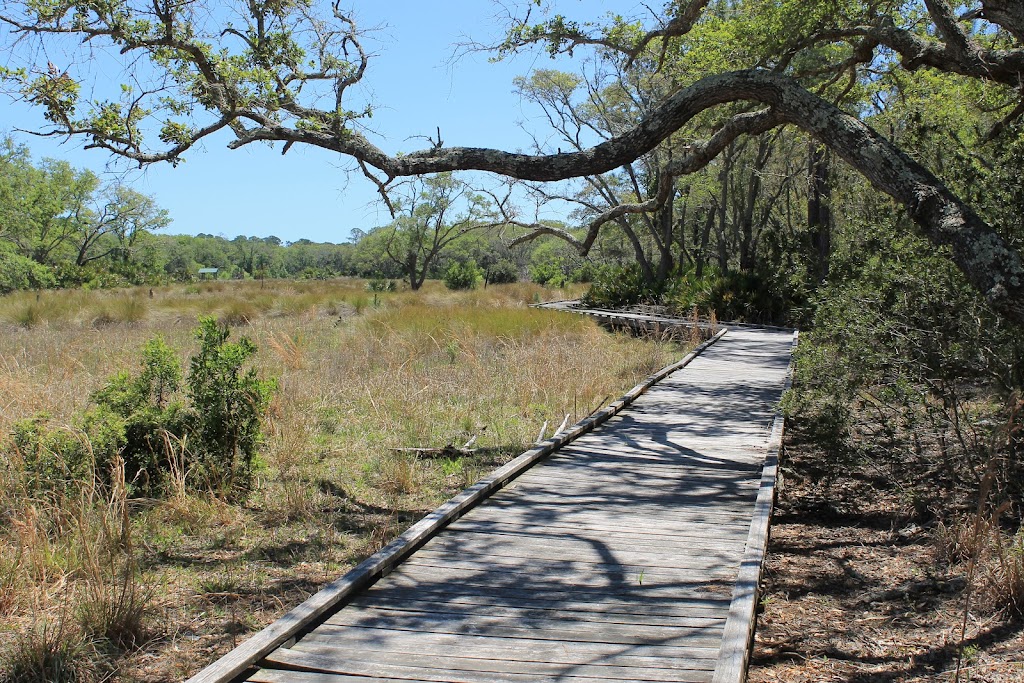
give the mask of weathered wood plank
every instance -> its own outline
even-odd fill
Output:
[[[552,661],[559,661],[560,656],[587,661],[608,657],[640,657],[656,660],[658,668],[672,668],[673,662],[691,659],[716,661],[720,646],[707,647],[654,644],[622,644],[545,640],[532,637],[511,637],[491,635],[436,633],[380,629],[365,629],[357,626],[341,628],[326,626],[323,632],[319,628],[307,635],[300,641],[324,645],[331,644],[356,650],[374,649],[401,652],[411,649],[415,652],[442,650],[446,652],[461,651],[463,647],[493,656],[508,656],[517,658],[534,653],[536,657],[553,657]]]
[[[626,614],[656,616],[720,616],[727,613],[731,600],[724,598],[717,600],[686,600],[675,598],[659,602],[615,599],[611,598],[601,601],[573,599],[555,599],[527,591],[508,591],[476,586],[395,586],[396,581],[388,581],[388,588],[377,588],[353,599],[351,604],[386,605],[405,605],[431,603],[446,605],[520,606],[535,609],[565,610],[577,613],[590,612],[606,615]]]
[[[695,568],[676,568],[643,564],[625,565],[609,564],[599,565],[581,562],[542,561],[538,560],[527,561],[517,558],[510,562],[500,557],[470,559],[462,556],[454,558],[418,554],[408,560],[406,567],[430,567],[456,569],[489,574],[515,575],[519,580],[529,581],[531,577],[542,576],[546,582],[572,581],[576,577],[586,574],[603,585],[628,583],[645,584],[659,584],[695,581],[732,580],[740,563],[738,559],[726,566],[717,563]]]
[[[601,571],[602,567],[627,567],[631,566],[698,569],[703,569],[719,566],[723,563],[739,562],[742,553],[734,548],[692,550],[684,546],[678,548],[647,552],[631,552],[627,546],[618,549],[568,544],[563,548],[550,544],[521,542],[515,543],[469,543],[461,539],[455,542],[424,546],[416,553],[420,557],[446,557],[455,552],[467,559],[494,561],[495,566],[512,563],[521,565],[525,561],[556,562],[567,566],[571,563],[581,565],[580,569]]]
[[[401,586],[421,591],[445,590],[455,584],[465,593],[488,592],[496,596],[532,596],[556,604],[571,604],[576,601],[628,604],[640,603],[653,606],[678,604],[683,605],[721,606],[726,612],[731,604],[732,582],[707,583],[698,582],[661,586],[647,584],[595,585],[591,586],[544,580],[526,586],[515,578],[503,581],[498,577],[460,570],[433,572],[428,577],[401,569],[388,577],[387,586]]]
[[[570,506],[562,509],[531,506],[500,508],[493,508],[478,516],[480,521],[549,522],[576,525],[591,525],[595,528],[610,528],[621,527],[627,530],[632,520],[636,523],[635,532],[642,533],[649,529],[649,533],[671,534],[681,530],[690,524],[705,524],[720,527],[730,527],[745,532],[749,527],[734,520],[736,515],[749,515],[753,509],[752,504],[727,515],[712,512],[694,511],[688,514],[681,514],[662,519],[654,512],[641,509],[632,517],[627,508],[611,509],[605,512],[595,509],[574,509]]]
[[[684,615],[649,615],[620,612],[613,613],[584,610],[579,611],[568,608],[548,609],[506,605],[500,606],[483,605],[478,603],[443,603],[417,600],[404,603],[384,603],[377,599],[355,599],[345,610],[352,615],[362,614],[383,618],[406,615],[425,615],[428,619],[438,615],[449,615],[463,618],[480,616],[513,619],[525,621],[582,622],[597,624],[644,625],[670,627],[689,627],[702,628],[710,626],[724,626],[727,612],[723,610],[716,614]]]
[[[750,525],[737,521],[737,516],[749,514],[753,506],[744,505],[729,509],[721,510],[709,505],[691,509],[683,508],[676,512],[666,509],[660,510],[655,507],[638,503],[634,511],[629,506],[620,504],[616,506],[578,505],[568,502],[564,504],[553,503],[537,503],[525,499],[506,501],[488,507],[487,513],[478,515],[482,519],[505,519],[514,520],[525,519],[559,520],[585,523],[589,521],[625,524],[635,521],[639,529],[672,530],[691,522],[703,522],[733,526],[746,530]]]
[[[778,462],[784,428],[784,417],[780,414],[776,417],[773,427],[752,522],[743,561],[739,569],[728,619],[723,637],[722,648],[713,678],[714,683],[743,683],[746,679],[747,669],[755,624],[757,593],[768,543],[770,520],[774,504]],[[788,391],[792,380],[792,363],[788,367],[783,389]],[[798,334],[794,332],[792,342],[794,350],[798,340]]]
[[[568,627],[562,621],[538,619],[518,619],[464,615],[396,614],[391,612],[387,615],[358,613],[344,608],[332,616],[316,630],[322,634],[329,632],[329,627],[356,626],[369,629],[419,631],[434,633],[446,633],[518,637],[523,636],[546,640],[609,643],[639,645],[651,643],[668,644],[681,644],[685,642],[708,647],[721,643],[724,620],[715,625],[696,627],[669,627],[641,625],[594,624],[587,622],[577,622]]]
[[[677,490],[703,486],[717,486],[724,482],[756,491],[756,481],[752,482],[749,477],[756,472],[758,468],[748,467],[747,462],[733,463],[723,463],[720,457],[716,463],[685,462],[685,460],[698,461],[696,456],[681,456],[677,452],[674,465],[632,463],[620,456],[612,454],[607,457],[589,459],[582,456],[571,461],[559,462],[532,473],[523,481],[533,487],[541,488],[564,485],[569,492],[589,489],[592,485],[600,490],[629,490],[638,481],[659,490]],[[567,472],[585,475],[583,479],[566,478]],[[644,464],[642,470],[627,466],[635,464]],[[634,490],[634,494],[643,494],[647,492]]]
[[[448,553],[458,553],[468,558],[502,558],[507,562],[520,562],[531,559],[549,562],[577,562],[600,565],[662,567],[699,569],[724,562],[738,562],[742,554],[737,548],[721,543],[716,546],[710,543],[702,548],[695,548],[683,543],[661,548],[653,545],[638,549],[627,545],[618,546],[613,544],[593,545],[567,542],[562,550],[547,539],[530,540],[518,538],[504,542],[467,541],[447,543],[426,547],[418,551],[424,556],[432,554],[443,556]]]
[[[251,683],[435,683],[426,681],[419,681],[407,678],[387,678],[346,675],[273,669],[263,669],[253,674],[245,680]]]
[[[528,683],[543,681],[562,681],[567,677],[566,673],[558,672],[549,674],[509,672],[439,669],[373,662],[367,662],[306,652],[282,647],[267,658],[267,663],[303,670],[374,676],[387,676],[448,683]],[[681,670],[682,675],[675,679],[682,682],[691,681],[695,683],[709,680],[709,672],[689,672]],[[573,683],[606,683],[610,680],[622,680],[614,677],[570,676]],[[638,681],[656,681],[656,678],[634,678]]]
[[[706,528],[695,525],[667,531],[653,531],[648,533],[620,525],[613,528],[606,525],[585,525],[553,522],[519,521],[511,521],[503,518],[493,519],[479,519],[476,515],[471,519],[462,519],[451,526],[452,532],[472,531],[478,533],[506,533],[515,532],[532,535],[539,534],[556,535],[560,534],[588,538],[600,543],[602,538],[608,538],[610,543],[623,539],[635,538],[638,543],[695,544],[698,548],[700,543],[712,544],[735,537],[741,544],[748,534],[748,530],[741,527],[733,528],[714,527],[714,536],[709,535]]]
[[[539,593],[547,594],[553,591],[594,593],[605,592],[611,596],[620,595],[629,596],[635,599],[651,599],[692,596],[709,597],[731,596],[734,572],[725,578],[714,578],[702,575],[669,576],[659,572],[648,573],[641,577],[642,568],[618,574],[562,576],[551,574],[496,571],[437,562],[432,563],[422,562],[411,558],[395,572],[407,576],[424,576],[423,580],[438,583],[445,581],[459,581],[498,588],[517,586],[528,586]]]
[[[631,665],[622,663],[623,660],[607,660],[598,657],[596,661],[552,662],[525,654],[520,657],[466,656],[467,652],[460,648],[440,656],[429,653],[388,650],[368,650],[352,651],[326,645],[299,643],[292,650],[331,657],[335,663],[348,662],[395,664],[414,667],[458,671],[478,671],[504,673],[519,673],[558,677],[572,677],[585,676],[618,680],[646,680],[675,681],[693,671],[707,672],[702,677],[712,673],[714,659],[674,661],[674,667],[664,666],[668,659],[653,660],[649,658]],[[662,666],[652,665],[660,662]]]
[[[683,534],[681,530],[667,538],[661,537],[651,538],[630,533],[598,532],[577,528],[568,533],[564,530],[544,528],[531,530],[509,525],[500,526],[491,524],[479,529],[468,524],[459,527],[457,535],[469,539],[467,543],[474,543],[474,538],[486,539],[479,542],[507,543],[512,546],[521,544],[526,545],[536,543],[542,546],[564,543],[568,548],[592,548],[610,552],[625,550],[638,553],[649,552],[685,552],[698,553],[735,548],[731,539],[744,538],[745,534],[737,533],[720,537],[710,537],[706,534],[699,533]]]
[[[359,658],[372,658],[378,652],[388,656],[442,652],[448,657],[475,659],[497,659],[559,664],[603,666],[644,667],[655,669],[681,669],[713,671],[717,658],[718,648],[689,648],[649,646],[645,648],[602,643],[590,644],[576,644],[484,636],[476,636],[390,632],[386,639],[360,640],[309,634],[292,648],[314,652],[319,648],[347,653],[357,653]],[[590,650],[581,649],[581,645],[590,645]],[[474,642],[474,638],[487,642]]]
[[[756,496],[757,488],[750,479],[755,471],[728,474],[717,472],[702,477],[696,472],[697,466],[689,467],[691,477],[681,472],[676,478],[657,480],[641,470],[634,470],[634,477],[627,478],[630,472],[623,462],[619,462],[616,477],[606,477],[603,482],[591,472],[597,468],[576,470],[581,476],[578,482],[566,477],[563,468],[551,470],[544,476],[532,476],[517,483],[507,491],[501,493],[498,499],[518,497],[527,489],[530,495],[540,499],[551,497],[562,500],[585,501],[592,499],[603,504],[629,495],[642,500],[657,500],[661,497],[674,494],[687,496],[696,499],[702,496],[714,496],[728,491],[751,497]],[[646,488],[637,492],[635,485],[638,478],[643,480]]]
[[[509,565],[496,568],[486,563],[470,563],[459,557],[447,560],[411,557],[404,565],[405,569],[421,568],[429,573],[438,570],[447,570],[481,574],[499,574],[525,583],[539,576],[547,583],[563,583],[612,589],[627,586],[635,586],[639,588],[676,587],[698,582],[703,583],[731,583],[735,576],[737,567],[733,566],[695,571],[639,566],[613,568],[600,572],[589,573],[540,564],[533,567],[518,565]]]

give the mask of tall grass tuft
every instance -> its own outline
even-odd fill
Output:
[[[123,651],[133,649],[145,641],[147,634],[147,618],[152,594],[143,587],[134,551],[132,529],[127,508],[127,488],[124,477],[124,461],[119,457],[114,460],[109,496],[106,501],[92,502],[84,507],[78,525],[82,540],[81,573],[83,577],[77,603],[77,615],[80,627],[85,635],[106,642]]]
[[[397,453],[380,456],[376,468],[376,485],[387,494],[394,495],[406,495],[417,492],[421,488],[422,474],[422,468],[419,459],[413,455]]]
[[[220,311],[218,318],[221,323],[232,326],[243,326],[248,325],[259,316],[260,311],[255,305],[248,301],[237,299],[231,299],[223,307]]]
[[[147,301],[139,296],[124,296],[117,299],[112,307],[119,322],[126,323],[138,323],[145,319],[148,311]]]
[[[70,629],[65,619],[58,616],[55,621],[43,616],[38,619],[31,627],[16,636],[12,647],[7,651],[5,659],[0,669],[0,683],[88,683],[99,679],[91,652],[79,634]]]
[[[40,305],[36,303],[28,303],[22,306],[16,307],[8,313],[8,319],[12,322],[24,328],[30,329],[40,324],[43,320],[42,309]]]
[[[991,537],[990,558],[984,569],[984,581],[989,603],[997,609],[1006,609],[1019,617],[1024,616],[1024,526],[1014,534],[1009,536],[998,529]]]
[[[171,500],[182,501],[186,499],[191,470],[189,463],[191,459],[187,446],[188,435],[177,436],[165,430],[160,433],[163,440],[164,451],[168,465],[168,471],[165,483],[166,493]]]
[[[22,548],[12,548],[4,544],[0,549],[0,617],[12,614],[17,606],[20,582],[19,577],[22,570]]]
[[[101,305],[91,322],[93,327],[100,327],[117,324],[131,324],[140,322],[145,319],[148,309],[146,302],[138,296],[123,295],[106,302]]]
[[[315,428],[309,415],[302,415],[299,406],[287,406],[287,427],[282,420],[274,425],[267,449],[268,464],[276,470],[278,486],[268,488],[269,506],[279,511],[286,520],[304,519],[312,515],[317,494],[315,488],[310,486],[310,478],[305,475],[309,461],[309,453],[313,447]]]
[[[988,513],[938,524],[937,532],[938,547],[943,559],[950,565],[973,565],[975,578],[971,588],[981,606],[993,611],[1006,610],[1018,616],[1024,616],[1024,526],[1015,533],[1009,533],[1001,526],[999,518],[1006,511],[1004,506]]]
[[[75,487],[34,488],[25,472],[12,473],[5,477],[2,502],[12,523],[3,540],[4,561],[11,562],[10,547],[19,548],[13,559],[19,575],[8,586],[17,592],[5,600],[17,610],[31,609],[33,619],[23,623],[13,647],[3,652],[0,661],[0,683],[19,681],[88,681],[106,678],[112,663],[99,652],[133,650],[145,640],[152,593],[143,587],[135,553],[133,531],[128,512],[123,460],[115,458],[109,488],[101,491],[95,483],[98,479],[91,470],[79,479]]]
[[[278,333],[271,331],[266,341],[267,345],[282,361],[288,369],[297,370],[302,369],[305,364],[304,352],[300,346],[298,336],[294,337],[284,333]]]

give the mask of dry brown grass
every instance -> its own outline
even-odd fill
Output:
[[[973,560],[976,566],[973,590],[978,603],[990,613],[1005,610],[1019,617],[1024,615],[1024,527],[1014,533],[1008,530],[1000,523],[1001,511],[971,516],[940,523],[937,528],[936,541],[941,558],[950,566],[965,566]]]
[[[227,505],[188,490],[189,472],[179,469],[162,500],[128,501],[130,541],[105,571],[107,584],[88,583],[88,568],[103,564],[67,544],[85,542],[86,533],[60,533],[68,502],[18,499],[16,463],[4,470],[0,528],[0,629],[21,634],[72,628],[79,634],[98,630],[68,621],[32,619],[30,605],[54,605],[92,595],[93,613],[119,615],[106,601],[124,591],[117,569],[136,562],[156,590],[143,607],[159,612],[152,624],[155,638],[118,660],[114,680],[180,680],[386,542],[437,503],[527,447],[543,423],[559,424],[566,413],[578,419],[683,353],[675,341],[651,342],[607,333],[580,317],[527,308],[533,301],[573,296],[524,284],[490,287],[485,291],[452,293],[431,282],[422,292],[368,293],[364,281],[221,283],[118,292],[74,292],[15,295],[0,300],[0,436],[9,434],[15,422],[42,412],[71,427],[92,393],[117,371],[137,366],[141,344],[158,333],[185,358],[194,348],[196,316],[214,313],[257,342],[261,371],[280,378],[280,390],[272,404],[258,489],[245,507]],[[463,444],[475,435],[476,456],[456,459],[418,459],[399,449]],[[112,526],[111,505],[96,499],[93,506]],[[140,643],[142,631],[120,643],[129,650]],[[181,453],[189,444],[167,443],[170,453]],[[0,663],[9,668],[14,649]]]
[[[16,467],[17,454],[8,453],[8,463],[15,464],[4,471],[2,504],[7,529],[0,547],[0,564],[5,570],[2,625],[12,636],[0,662],[0,681],[97,681],[113,675],[116,655],[139,648],[149,635],[153,593],[145,584],[135,551],[122,463],[116,461],[110,490],[100,492],[89,479],[70,489],[35,490],[25,486]]]

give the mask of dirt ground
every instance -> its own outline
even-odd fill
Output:
[[[940,549],[938,522],[915,512],[906,490],[870,466],[853,466],[838,475],[822,476],[819,452],[790,442],[784,455],[782,485],[773,521],[749,681],[809,681],[890,682],[933,681],[1024,682],[1024,619],[978,605],[982,598],[974,590],[961,645],[968,582],[966,564],[949,564]]]

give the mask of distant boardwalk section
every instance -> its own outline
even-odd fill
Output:
[[[264,641],[281,645],[261,651],[255,636],[248,669],[241,653],[198,674],[193,681],[246,680],[261,683],[330,683],[388,681],[495,683],[646,681],[742,681],[770,512],[781,423],[776,411],[788,376],[794,333],[781,330],[734,327],[682,369],[666,377],[607,422],[536,463],[472,509],[455,511],[443,531],[426,533],[421,546],[369,588],[353,589],[341,608],[307,610],[271,627]]]

